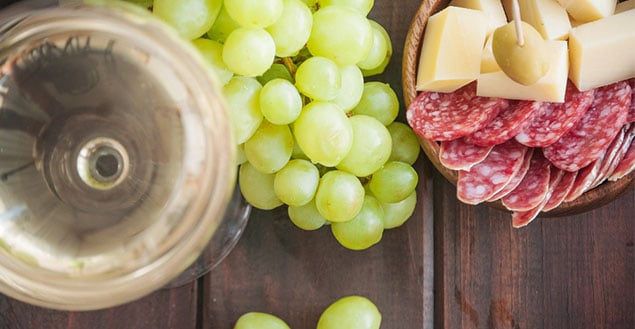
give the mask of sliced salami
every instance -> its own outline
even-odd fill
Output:
[[[579,170],[575,181],[570,191],[565,198],[566,203],[574,200],[580,196],[589,189],[591,185],[599,173],[599,169],[602,163],[603,153],[597,160],[589,165]]]
[[[633,143],[635,137],[633,137],[635,126],[634,124],[630,130],[629,136],[632,142],[626,143],[624,145],[626,149],[622,157],[615,167],[609,175],[608,180],[611,181],[615,181],[627,175],[635,169],[635,143]]]
[[[606,86],[597,89],[592,105],[585,113],[580,121],[556,142],[543,149],[544,156],[560,169],[568,171],[576,171],[595,161],[606,149],[625,123],[631,100],[631,88],[627,82],[623,81]]]
[[[537,151],[533,153],[528,171],[518,186],[512,191],[501,199],[503,205],[508,209],[514,211],[528,211],[538,206],[544,200],[549,188],[551,165],[549,161],[542,156],[541,152]]]
[[[552,193],[549,199],[545,204],[542,211],[545,212],[552,210],[556,208],[563,203],[565,198],[572,188],[578,173],[578,171],[573,172],[563,171],[563,175],[560,181]]]
[[[532,156],[535,149],[533,148],[528,148],[524,156],[523,163],[516,174],[512,178],[506,186],[501,190],[488,199],[488,201],[494,201],[498,200],[506,195],[516,188],[520,183],[522,181],[528,170],[530,165]]]
[[[631,103],[628,114],[627,118],[627,122],[631,123],[635,122],[635,78],[629,79],[629,83],[631,87],[631,93],[632,95],[631,99]]]
[[[602,162],[598,171],[598,174],[594,181],[589,188],[590,189],[596,187],[606,180],[624,155],[625,151],[622,147],[624,143],[631,143],[628,132],[631,125],[625,124],[618,134],[613,140],[607,149]]]
[[[484,160],[472,167],[469,171],[463,170],[459,171],[457,185],[457,198],[467,204],[477,204],[487,200],[504,188],[518,171],[522,165],[527,148],[513,140],[508,141],[495,146]]]
[[[550,166],[551,168],[549,185],[548,190],[545,197],[539,205],[527,211],[521,211],[512,213],[512,227],[517,228],[523,227],[527,225],[537,217],[541,212],[548,201],[564,175],[565,171],[559,169],[553,166]]]
[[[440,143],[439,158],[440,162],[446,167],[453,170],[469,170],[474,165],[484,160],[493,148],[493,146],[482,147],[466,142],[464,138],[460,138],[449,141],[444,141]]]
[[[593,102],[595,90],[581,92],[576,88],[574,84],[568,81],[564,103],[547,103],[541,113],[528,123],[523,128],[515,137],[518,142],[531,147],[544,147],[556,142],[562,136],[573,127],[583,116]]]
[[[480,129],[497,116],[500,111],[508,107],[508,100],[500,98],[493,98],[476,96],[476,82],[472,82],[452,93],[424,92],[419,93],[407,110],[406,116],[409,124],[417,134],[429,140],[444,141],[460,138],[470,134]]]
[[[467,142],[482,146],[489,146],[499,144],[517,135],[533,118],[537,116],[545,110],[549,103],[533,101],[512,101],[509,106],[501,112],[483,128],[465,137]]]

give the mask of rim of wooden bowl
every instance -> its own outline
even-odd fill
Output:
[[[423,34],[428,18],[433,14],[447,6],[449,0],[423,0],[414,16],[405,39],[402,62],[402,81],[403,95],[406,108],[408,108],[417,95],[416,86],[416,77]],[[635,171],[614,182],[605,182],[574,200],[562,203],[559,207],[549,211],[541,213],[540,217],[551,217],[572,215],[582,213],[607,204],[615,199],[630,188],[635,187]],[[419,137],[419,141],[424,152],[434,166],[447,180],[456,185],[458,177],[458,172],[447,168],[439,162],[439,143]],[[508,210],[499,202],[485,202],[490,206],[504,210]]]

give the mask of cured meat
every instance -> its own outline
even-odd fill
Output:
[[[499,144],[515,136],[535,117],[544,111],[549,103],[533,101],[513,101],[508,108],[500,112],[499,115],[492,120],[483,128],[465,137],[467,142],[482,146],[489,146]]]
[[[626,124],[610,144],[604,156],[596,178],[589,188],[589,190],[599,185],[608,178],[622,158],[627,150],[628,149],[623,147],[624,143],[628,143],[629,146],[633,138],[629,135],[630,128],[630,124]]]
[[[578,171],[572,172],[563,171],[563,176],[558,184],[555,188],[549,199],[545,204],[542,210],[544,212],[546,212],[554,209],[564,202],[565,198],[572,188],[578,173]]]
[[[522,165],[527,148],[514,140],[510,140],[502,144],[496,145],[485,159],[472,167],[469,171],[463,170],[459,171],[457,186],[457,198],[467,204],[477,204],[487,200],[506,186],[518,171]]]
[[[602,164],[603,154],[597,160],[589,165],[579,170],[575,181],[570,191],[565,198],[565,201],[568,202],[573,201],[587,191],[597,176],[601,165]]]
[[[635,122],[635,78],[629,79],[629,83],[631,87],[631,95],[632,93],[631,99],[631,103],[628,114],[627,118],[627,122],[631,123]]]
[[[533,154],[528,171],[518,186],[512,191],[501,199],[503,205],[508,209],[514,211],[528,211],[538,206],[544,199],[549,187],[551,166],[550,162],[544,158],[540,152],[536,151]]]
[[[516,228],[523,227],[527,225],[537,217],[543,209],[545,205],[548,201],[561,180],[563,176],[565,171],[559,169],[553,166],[551,166],[549,183],[548,190],[545,197],[539,205],[527,211],[514,212],[512,215],[512,226]]]
[[[488,199],[488,201],[494,201],[498,200],[506,195],[516,188],[520,183],[523,179],[527,172],[529,168],[533,154],[535,149],[533,148],[528,148],[524,156],[523,163],[518,171],[512,178],[510,181],[504,188]]]
[[[406,116],[409,124],[417,134],[427,139],[437,141],[446,141],[466,136],[480,129],[497,116],[500,111],[508,107],[508,100],[500,98],[493,98],[476,96],[476,82],[472,82],[452,93],[424,92],[419,93],[407,110]]]
[[[606,149],[625,123],[631,100],[631,88],[627,82],[623,81],[606,86],[597,88],[593,103],[576,126],[563,135],[559,140],[543,149],[544,156],[560,169],[568,171],[576,171],[586,166],[597,159]]]
[[[444,141],[440,143],[439,158],[440,162],[446,167],[453,170],[469,170],[474,165],[484,160],[493,148],[493,146],[482,147],[466,142],[464,138],[460,138],[449,141]]]
[[[544,147],[556,142],[562,136],[573,127],[583,116],[593,102],[595,90],[581,92],[576,88],[574,84],[568,81],[564,103],[547,103],[541,113],[527,124],[523,128],[515,137],[519,143],[532,147]]]
[[[616,166],[611,172],[608,177],[608,181],[615,181],[627,175],[635,169],[635,143],[633,143],[634,137],[633,137],[635,126],[634,124],[630,130],[631,143],[625,144],[629,146],[624,152],[623,156]]]

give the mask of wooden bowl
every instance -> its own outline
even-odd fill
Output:
[[[416,89],[416,78],[422,41],[426,24],[429,17],[447,6],[449,0],[423,0],[412,21],[405,40],[402,63],[402,80],[403,94],[406,107],[410,106],[418,93]],[[615,182],[605,182],[592,190],[588,191],[578,198],[570,202],[563,203],[558,207],[540,216],[561,216],[577,214],[602,206],[610,202],[627,190],[635,186],[635,171]],[[423,151],[438,171],[455,186],[457,184],[458,172],[447,168],[439,162],[439,146],[437,142],[425,139],[420,137],[419,140]],[[499,202],[488,202],[488,205],[501,209],[507,209]]]

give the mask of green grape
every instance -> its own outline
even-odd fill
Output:
[[[416,191],[413,191],[410,195],[403,200],[395,203],[388,203],[379,201],[384,211],[384,229],[390,229],[398,227],[405,223],[412,215],[415,210],[417,198]]]
[[[379,329],[381,324],[382,317],[376,305],[366,297],[353,295],[344,297],[339,299],[327,307],[321,315],[320,315],[316,329]]]
[[[252,28],[264,28],[276,22],[283,12],[283,0],[224,0],[224,4],[227,12],[231,18],[243,27]]]
[[[281,170],[276,173],[274,184],[274,190],[279,199],[286,204],[290,206],[301,206],[306,204],[313,199],[319,182],[320,176],[318,169],[309,161],[301,159],[293,159],[286,164]]]
[[[361,250],[366,249],[376,244],[381,240],[384,228],[384,211],[381,205],[377,199],[370,195],[365,195],[362,208],[358,214],[351,220],[344,222],[332,222],[331,229],[333,235],[340,244],[346,248],[352,250]]]
[[[153,3],[154,0],[124,0],[126,1],[147,9],[148,8],[152,7]]]
[[[327,220],[320,214],[315,205],[314,199],[304,205],[300,206],[288,206],[288,214],[290,219],[294,225],[304,230],[316,230],[320,228],[326,224]]]
[[[283,0],[284,6],[282,14],[276,22],[265,29],[271,34],[276,46],[276,56],[281,57],[294,56],[298,51],[304,47],[310,35],[312,24],[312,13],[305,3],[299,0]]]
[[[311,102],[305,106],[300,115],[293,124],[293,131],[296,141],[306,156],[313,162],[332,167],[337,165],[346,155],[352,147],[353,135],[352,125],[346,114],[339,109],[336,105],[326,102]]]
[[[366,58],[356,64],[362,69],[371,70],[378,68],[384,63],[384,61],[388,52],[388,45],[386,40],[384,36],[381,31],[373,27],[371,23],[371,28],[373,37],[372,46]]]
[[[354,65],[340,66],[341,82],[341,86],[337,93],[337,96],[331,101],[337,105],[345,112],[351,111],[358,103],[362,95],[364,87],[364,78],[362,73],[358,66]]]
[[[170,0],[154,0],[153,9],[153,13],[161,19],[175,28],[182,37],[188,40],[193,40],[205,34],[212,26],[219,12],[223,2],[222,0],[182,0],[178,1]]]
[[[202,55],[208,64],[210,64],[216,74],[217,77],[222,85],[226,84],[233,76],[233,72],[227,68],[225,64],[222,59],[222,53],[223,45],[215,41],[208,39],[200,38],[193,41],[192,42]]]
[[[294,122],[302,111],[302,98],[295,86],[287,80],[281,79],[275,79],[266,83],[263,87],[260,94],[260,107],[264,117],[270,122],[279,125],[285,125]]]
[[[252,165],[256,169],[264,173],[275,173],[287,164],[291,156],[293,148],[293,138],[291,131],[287,125],[276,125],[264,120],[252,136],[244,144],[244,151],[247,159]]]
[[[240,25],[231,18],[225,9],[225,6],[222,6],[220,11],[210,30],[207,33],[207,37],[212,40],[216,41],[223,44],[231,32],[240,27]]]
[[[348,7],[366,16],[371,10],[374,4],[374,0],[318,0],[319,5],[322,7],[326,7],[332,5],[339,5]]]
[[[244,150],[244,144],[240,144],[236,146],[236,165],[240,165],[247,161],[247,159]]]
[[[389,84],[377,81],[371,81],[364,84],[364,90],[361,98],[358,104],[352,111],[353,115],[364,114],[374,117],[387,126],[395,120],[399,112],[400,105],[398,97]]]
[[[289,71],[285,65],[277,63],[274,63],[264,74],[256,78],[263,86],[272,80],[277,79],[283,79],[288,81],[294,84],[294,79]]]
[[[417,136],[414,132],[411,127],[404,123],[397,121],[392,122],[387,128],[391,135],[392,143],[392,152],[389,159],[391,161],[399,161],[407,163],[411,165],[417,160],[421,149]]]
[[[372,192],[380,201],[388,203],[395,203],[403,200],[409,196],[415,189],[418,181],[418,176],[413,167],[406,163],[397,161],[389,161],[379,170],[373,174],[368,184],[369,188]]]
[[[281,319],[271,314],[259,312],[249,312],[240,316],[238,320],[237,320],[233,329],[290,329],[290,327]]]
[[[385,69],[388,65],[392,56],[393,51],[392,42],[390,36],[383,26],[377,22],[369,18],[369,22],[372,28],[380,32],[383,37],[384,37],[386,46],[387,46],[385,57],[382,63],[378,66],[374,68],[366,70],[367,69],[362,69],[362,72],[365,77],[376,75],[383,73]]]
[[[338,94],[341,84],[341,74],[338,65],[334,62],[327,58],[316,56],[308,59],[299,66],[295,74],[295,85],[301,93],[314,100],[327,101],[334,99]]]
[[[310,160],[303,151],[297,142],[297,140],[294,135],[294,141],[295,141],[292,153],[292,159],[299,159]]]
[[[263,119],[259,104],[259,96],[262,86],[253,78],[238,76],[234,76],[223,88],[223,94],[227,103],[230,116],[232,120],[238,144],[242,144],[249,139],[260,125]]]
[[[332,5],[320,9],[314,13],[311,34],[307,43],[308,48],[314,56],[320,56],[328,58],[334,61],[340,66],[355,64],[366,58],[372,46],[372,28],[367,18],[362,14],[350,8],[338,5]]]
[[[277,197],[273,188],[275,174],[264,174],[253,167],[248,161],[240,165],[238,177],[239,187],[242,194],[246,201],[254,207],[263,210],[270,210],[282,205],[283,203]]]
[[[369,175],[380,169],[389,158],[392,147],[392,141],[391,136],[386,127],[380,122],[372,117],[364,115],[356,115],[349,118],[353,129],[353,141],[351,149],[341,162],[337,166],[338,169],[347,171],[359,177],[364,177]]]
[[[364,188],[357,177],[344,171],[336,170],[331,170],[324,174],[320,179],[317,191],[315,197],[315,204],[320,214],[330,222],[345,222],[354,218],[360,211],[362,207],[365,193]]]
[[[222,57],[228,68],[235,73],[241,75],[251,77],[259,76],[266,72],[273,63],[275,55],[275,45],[270,35],[263,29],[258,29],[238,28],[231,32],[225,41],[222,54]]]

